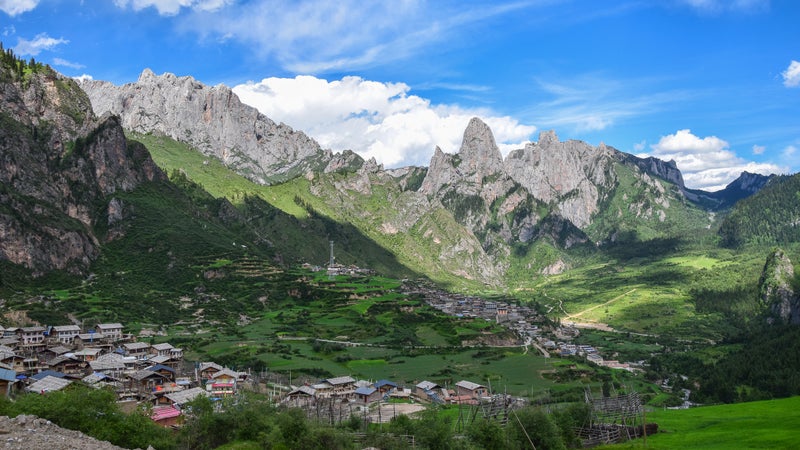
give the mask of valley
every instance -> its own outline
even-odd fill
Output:
[[[792,262],[800,257],[795,227],[800,208],[795,176],[768,177],[746,173],[726,190],[710,193],[687,189],[675,164],[626,154],[604,144],[595,147],[542,131],[538,140],[502,157],[489,127],[476,117],[469,122],[459,153],[435,152],[429,167],[387,169],[354,153],[326,151],[301,132],[273,122],[240,102],[223,86],[210,88],[189,78],[143,72],[138,83],[117,87],[104,82],[75,82],[40,64],[13,71],[4,66],[0,137],[0,244],[0,304],[3,327],[121,323],[141,343],[177,345],[189,362],[210,361],[262,379],[242,408],[270,408],[277,397],[343,377],[369,381],[388,380],[410,390],[425,381],[447,390],[466,380],[513,399],[524,419],[560,425],[565,443],[581,445],[572,431],[588,398],[639,398],[647,409],[682,405],[684,389],[700,404],[745,402],[800,395],[797,285]],[[466,439],[462,405],[457,400],[437,408],[439,394],[415,397],[430,406],[421,416]],[[376,429],[355,415],[336,424],[365,432]],[[393,430],[425,436],[424,428],[396,420]],[[203,420],[223,420],[240,405],[228,404]],[[290,421],[293,413],[269,409],[275,421]],[[488,406],[473,398],[473,419]],[[4,404],[9,412],[30,400],[22,400]],[[524,438],[508,426],[508,439]],[[338,402],[352,408],[355,397]],[[325,270],[332,258],[338,270]]]

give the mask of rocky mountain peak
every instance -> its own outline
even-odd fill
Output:
[[[332,153],[324,151],[316,141],[284,124],[277,124],[250,106],[243,104],[231,89],[222,85],[209,87],[188,76],[181,77],[168,73],[156,75],[149,69],[144,69],[137,82],[118,86],[102,81],[83,81],[81,86],[87,94],[97,114],[108,112],[120,116],[125,129],[142,133],[158,133],[193,146],[206,155],[213,156],[243,175],[258,183],[267,184],[279,182],[314,171],[320,172],[341,162],[331,163]]]
[[[461,161],[460,167],[463,174],[473,175],[475,183],[480,183],[484,176],[489,176],[501,172],[503,168],[503,158],[490,128],[487,124],[475,116],[470,121],[463,135],[462,145],[458,155]]]
[[[540,132],[539,138],[537,143],[540,147],[544,148],[548,148],[555,144],[558,144],[559,142],[558,136],[554,130],[544,130]]]

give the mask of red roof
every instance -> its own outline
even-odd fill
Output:
[[[176,409],[171,406],[166,407],[154,408],[150,418],[155,421],[158,421],[170,418],[173,418],[181,415],[181,411]]]

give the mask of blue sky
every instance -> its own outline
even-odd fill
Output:
[[[192,77],[209,85],[224,84],[273,119],[304,131],[334,151],[349,148],[388,166],[427,165],[436,145],[448,152],[457,152],[467,120],[478,115],[491,126],[503,153],[538,139],[538,131],[555,129],[561,139],[580,139],[595,145],[603,142],[626,152],[676,160],[690,188],[719,189],[745,170],[762,173],[795,173],[800,168],[800,2],[793,0],[539,0],[501,1],[225,0],[0,0],[0,41],[18,55],[47,63],[68,76],[86,76],[119,84],[135,81],[144,68]]]

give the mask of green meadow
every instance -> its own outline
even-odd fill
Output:
[[[716,449],[723,450],[746,449],[798,449],[798,440],[797,427],[800,422],[800,396],[783,399],[724,405],[699,407],[686,410],[657,410],[647,413],[647,421],[657,423],[659,427],[659,434],[648,436],[646,445],[641,439],[620,445],[601,447],[609,449],[630,449],[637,448],[660,449]]]

